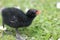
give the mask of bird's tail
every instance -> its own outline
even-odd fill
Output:
[[[1,9],[0,7],[0,12],[1,14],[2,10],[6,7],[2,7]]]
[[[0,13],[2,16],[2,10],[6,7],[1,7],[0,9]],[[4,24],[3,19],[2,17],[2,25],[4,29]]]

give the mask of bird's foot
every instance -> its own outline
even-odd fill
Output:
[[[23,38],[18,32],[16,35],[16,40],[25,40],[25,38]]]
[[[5,30],[4,33],[11,34],[12,34],[12,32],[8,30]]]

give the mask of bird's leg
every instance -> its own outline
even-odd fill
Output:
[[[4,29],[4,21],[2,21],[2,25]],[[3,30],[2,37],[4,36],[4,32]]]
[[[10,30],[4,30],[3,33],[4,36],[4,32],[8,34],[9,34],[13,33],[8,31]],[[4,19],[2,22],[3,28],[5,27],[4,23]]]
[[[16,29],[16,40],[26,40],[22,38],[18,31],[18,29]]]

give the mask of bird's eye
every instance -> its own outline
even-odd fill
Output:
[[[35,11],[38,12],[38,10]]]

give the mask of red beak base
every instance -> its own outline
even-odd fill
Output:
[[[38,9],[36,12],[37,15],[41,13],[40,12]]]

